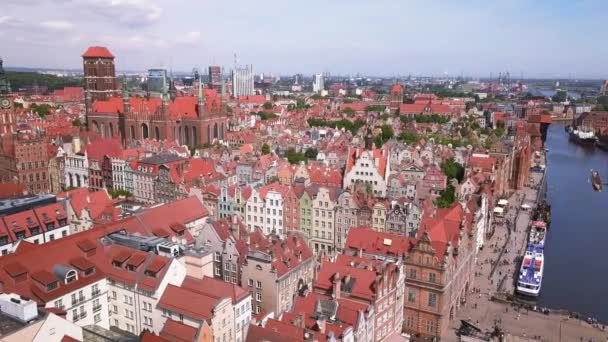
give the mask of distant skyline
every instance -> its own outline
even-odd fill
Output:
[[[91,45],[106,45],[116,57],[118,70],[141,70],[161,66],[178,71],[188,71],[195,67],[204,69],[211,64],[231,68],[236,51],[240,64],[253,64],[255,73],[291,74],[328,72],[345,75],[357,73],[380,76],[404,75],[459,76],[485,77],[509,70],[513,79],[523,74],[525,78],[608,78],[608,71],[604,62],[608,53],[608,45],[604,44],[605,16],[608,11],[608,2],[601,0],[503,0],[491,1],[469,0],[363,1],[324,0],[296,1],[261,0],[257,1],[125,0],[2,0],[0,19],[0,54],[7,67],[81,69],[81,54]]]

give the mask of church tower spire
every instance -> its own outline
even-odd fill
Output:
[[[199,72],[198,92],[197,107],[197,114],[199,118],[203,115],[205,104],[205,99],[203,91],[202,76]]]
[[[130,96],[127,84],[127,79],[126,75],[123,74],[122,84],[123,102],[123,113],[126,113],[130,111]]]

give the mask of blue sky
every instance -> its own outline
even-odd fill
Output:
[[[235,51],[241,63],[254,65],[255,72],[283,74],[329,71],[334,74],[401,75],[460,75],[485,76],[507,70],[514,76],[537,77],[570,76],[577,78],[607,78],[608,72],[605,63],[608,47],[605,41],[605,18],[608,13],[608,0],[493,0],[400,0],[314,0],[302,1],[258,0],[219,1],[197,0],[2,0],[0,15],[0,53],[7,66],[78,68],[81,64],[80,54],[90,45],[105,45],[117,56],[118,69],[140,70],[161,65],[184,71],[214,63],[230,68]]]

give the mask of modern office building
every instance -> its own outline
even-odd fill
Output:
[[[163,93],[163,87],[168,87],[169,83],[166,69],[158,68],[148,70],[147,84],[147,88],[148,92],[153,93]]]
[[[324,90],[324,81],[323,74],[315,74],[313,77],[313,92],[317,92],[316,93],[323,91],[321,90]]]
[[[208,71],[208,88],[215,89],[216,91],[220,91],[221,89],[222,75],[222,70],[220,66],[209,66]]]
[[[253,69],[252,65],[241,67],[236,65],[232,73],[232,94],[234,97],[243,96],[249,96],[255,94],[254,89],[254,76]]]

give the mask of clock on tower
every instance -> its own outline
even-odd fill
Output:
[[[0,109],[6,110],[11,109],[12,105],[12,101],[7,97],[1,97],[0,100]]]
[[[12,108],[12,100],[7,96],[10,92],[10,85],[6,77],[3,67],[3,62],[0,57],[0,109],[6,110]]]

